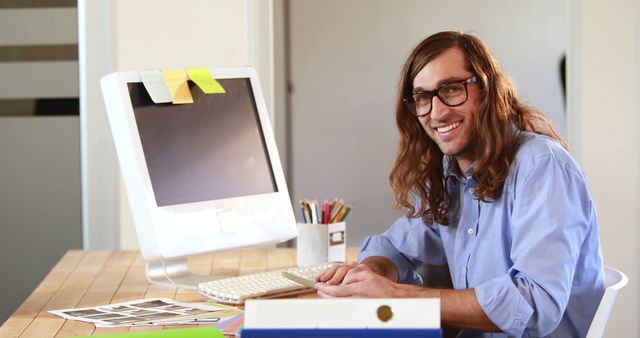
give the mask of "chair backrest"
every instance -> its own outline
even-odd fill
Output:
[[[602,337],[608,318],[613,306],[618,291],[628,283],[628,278],[624,273],[608,266],[604,266],[604,272],[605,292],[598,307],[595,315],[593,319],[586,337],[589,338],[597,338]]]

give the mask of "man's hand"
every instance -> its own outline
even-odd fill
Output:
[[[326,271],[322,274],[316,277],[316,281],[325,283],[331,285],[336,285],[341,284],[344,278],[348,271],[358,266],[357,262],[345,265],[343,264],[334,266]]]
[[[397,284],[382,276],[374,272],[368,265],[362,264],[352,264],[333,267],[317,278],[319,282],[315,286],[319,294],[322,298],[345,297],[389,298],[396,297]]]

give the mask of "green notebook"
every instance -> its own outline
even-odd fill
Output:
[[[217,329],[210,327],[201,327],[197,328],[176,329],[153,331],[135,332],[112,334],[108,334],[92,336],[90,337],[113,338],[182,338],[186,337],[191,338],[223,338],[223,334]],[[88,336],[84,337],[88,338]]]

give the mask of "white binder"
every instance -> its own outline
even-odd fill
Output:
[[[343,298],[333,299],[286,299],[264,300],[247,300],[245,306],[245,320],[244,327],[248,329],[380,329],[440,329],[440,300],[436,298],[369,298],[365,299]]]

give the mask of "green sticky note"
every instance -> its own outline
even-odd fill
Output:
[[[223,338],[223,334],[217,329],[210,327],[200,327],[196,328],[176,329],[153,331],[134,332],[99,335],[91,336],[91,337],[114,338],[182,338],[186,337],[193,338]],[[84,337],[88,338],[88,336]]]
[[[215,80],[211,75],[208,69],[204,68],[191,68],[187,70],[187,74],[190,79],[196,83],[196,85],[200,87],[205,94],[212,94],[225,93],[225,91],[218,81]]]

